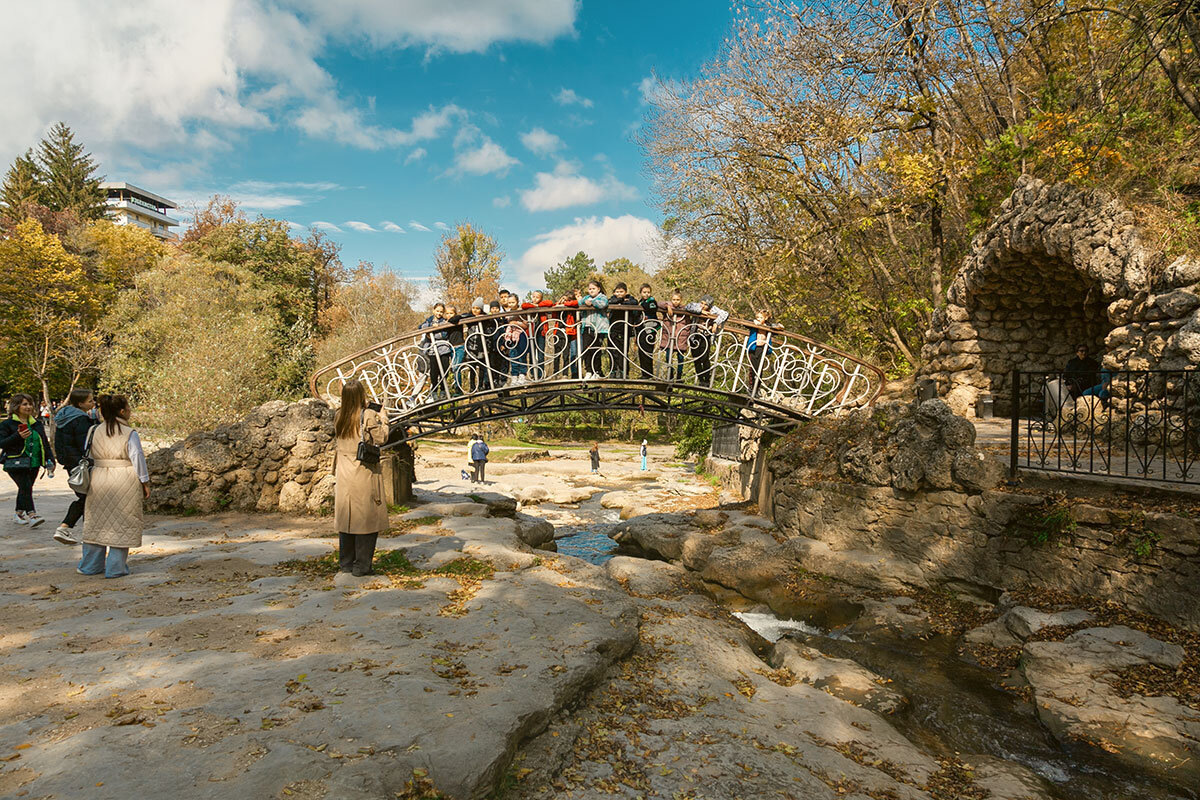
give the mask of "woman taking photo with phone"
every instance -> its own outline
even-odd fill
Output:
[[[98,399],[102,421],[92,436],[91,451],[92,463],[82,537],[82,556],[77,569],[80,574],[95,575],[103,573],[106,578],[118,578],[130,573],[127,562],[129,548],[140,547],[143,523],[143,502],[149,495],[149,474],[139,436],[130,425],[131,407],[125,395],[101,394]]]
[[[32,396],[25,394],[16,394],[9,401],[7,407],[7,418],[0,422],[0,448],[3,458],[3,469],[17,485],[16,509],[13,521],[20,525],[35,527],[43,523],[44,519],[36,514],[33,499],[33,486],[40,471],[45,468],[47,477],[53,477],[54,459],[42,422],[35,416],[35,402]]]
[[[335,522],[339,537],[340,571],[360,576],[373,574],[373,558],[378,534],[389,527],[382,472],[376,449],[374,461],[361,451],[386,444],[388,433],[383,418],[377,411],[367,408],[364,387],[357,379],[351,379],[342,386],[341,404],[335,417],[336,448],[334,461],[335,487]],[[359,448],[365,442],[369,447]]]

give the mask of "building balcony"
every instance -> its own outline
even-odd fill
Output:
[[[107,199],[107,206],[115,212],[123,211],[130,215],[143,218],[166,226],[174,226],[179,224],[178,220],[172,218],[156,208],[140,201],[130,199],[111,198]]]

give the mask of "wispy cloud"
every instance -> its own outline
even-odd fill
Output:
[[[523,146],[537,155],[544,156],[553,154],[564,146],[562,139],[540,127],[536,127],[520,135]]]
[[[590,108],[594,105],[592,100],[581,96],[575,92],[575,90],[563,87],[557,94],[553,95],[554,102],[564,106],[577,105],[586,108]]]
[[[347,227],[356,231],[373,233],[378,232],[377,230],[367,223],[360,221],[348,221],[343,224]]]
[[[310,226],[311,228],[339,233],[344,231],[338,226],[332,223],[324,221],[314,221]]]
[[[493,141],[474,126],[466,126],[456,135],[455,142],[456,155],[454,168],[449,171],[453,174],[470,174],[481,175],[493,173],[502,173],[520,162],[505,151],[503,147]]]
[[[387,232],[404,234],[406,231],[403,227],[391,221],[384,220],[381,224],[382,229]]]
[[[451,230],[450,226],[443,222],[439,221],[434,223],[434,227],[441,230],[446,231]]]
[[[423,159],[427,154],[425,147],[417,147],[406,156],[404,163],[407,164]]]
[[[492,204],[495,208],[506,208],[510,206],[512,201],[511,197],[507,195],[493,198]]]
[[[409,224],[409,228],[416,231],[425,232],[430,232],[430,228],[426,226],[415,220],[411,220]]]

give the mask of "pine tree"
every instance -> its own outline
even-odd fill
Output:
[[[39,143],[37,158],[40,166],[45,175],[45,186],[43,204],[55,211],[74,210],[83,219],[98,219],[105,215],[105,196],[99,185],[100,177],[96,175],[97,166],[90,154],[85,152],[82,144],[77,143],[70,128],[60,121]]]
[[[26,215],[24,210],[28,205],[41,203],[44,192],[44,176],[41,169],[33,157],[32,149],[28,149],[24,154],[17,157],[9,169],[0,188],[0,210],[11,217],[22,218]]]

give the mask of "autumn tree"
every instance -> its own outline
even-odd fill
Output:
[[[462,222],[444,235],[434,256],[435,273],[430,281],[433,290],[441,300],[455,305],[460,309],[468,309],[474,298],[481,296],[486,300],[496,296],[500,287],[501,267],[504,253],[495,240],[470,222]]]
[[[23,374],[9,377],[19,383],[29,380],[37,383],[46,402],[51,399],[50,380],[56,369],[61,367],[64,348],[79,332],[82,321],[93,313],[93,300],[80,260],[65,250],[58,238],[48,233],[34,220],[25,220],[17,224],[11,235],[0,241],[0,295],[5,299],[0,305],[0,328],[3,332],[0,347],[9,352],[5,362],[18,364]]]
[[[327,364],[415,328],[420,321],[420,315],[411,307],[417,294],[412,284],[390,271],[375,271],[368,265],[360,265],[359,274],[352,280],[335,288],[330,303],[322,312],[320,328],[326,333],[316,346],[318,364]]]

